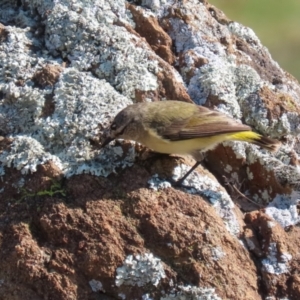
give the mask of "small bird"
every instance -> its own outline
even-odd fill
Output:
[[[273,152],[277,151],[281,144],[279,141],[261,135],[252,131],[251,127],[240,123],[234,119],[222,113],[194,104],[178,101],[169,100],[164,101],[141,103],[130,105],[118,113],[111,124],[106,138],[100,148],[104,147],[110,142],[115,139],[126,139],[136,141],[157,152],[169,154],[188,154],[193,156],[197,162],[177,183],[181,184],[200,163],[199,159],[199,152],[203,152],[212,149],[220,143],[227,141],[240,141],[252,143]]]

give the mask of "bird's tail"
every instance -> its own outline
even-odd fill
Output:
[[[239,132],[231,134],[229,138],[229,140],[243,141],[246,142],[252,143],[259,146],[272,152],[277,152],[281,145],[281,142],[275,139],[270,139],[272,138],[265,137],[255,132],[251,131],[242,131],[244,132]]]

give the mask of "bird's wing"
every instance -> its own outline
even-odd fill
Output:
[[[163,127],[159,129],[157,133],[162,137],[169,140],[173,141],[191,139],[196,138],[213,136],[219,134],[243,131],[251,131],[251,127],[237,122],[236,120],[216,111],[213,111],[204,107],[199,106],[197,111],[191,116],[187,118],[183,118],[179,119],[171,116],[169,121],[169,126]]]

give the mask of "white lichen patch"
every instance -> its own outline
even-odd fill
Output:
[[[280,118],[268,118],[269,112],[266,106],[264,101],[264,97],[257,94],[252,94],[246,98],[240,103],[243,113],[244,118],[246,123],[254,128],[261,133],[267,136],[270,136],[274,138],[281,138],[282,136],[299,134],[300,132],[299,126],[300,120],[299,114],[295,112],[284,112]],[[271,89],[270,85],[265,84],[267,88]]]
[[[246,153],[247,143],[243,142],[235,141],[225,141],[227,142],[223,142],[224,147],[225,146],[229,146],[233,151],[236,159],[246,159],[247,154]]]
[[[179,286],[178,285],[177,290],[172,293],[160,298],[160,300],[221,300],[221,299],[216,293],[214,288],[211,288],[199,287],[187,285],[188,286]]]
[[[247,42],[253,47],[255,47],[258,51],[259,49],[263,49],[268,52],[267,48],[263,47],[259,39],[251,28],[242,25],[242,24],[235,22],[231,22],[228,24],[228,28],[232,34],[233,33],[236,36]],[[267,52],[269,54],[269,58],[271,58],[271,55]]]
[[[120,299],[125,300],[126,299],[126,295],[122,293],[119,293],[118,296]]]
[[[94,2],[83,0],[41,1],[25,1],[27,10],[13,1],[3,7],[7,12],[11,9],[18,17],[18,22],[24,25],[24,29],[6,25],[7,38],[0,43],[0,92],[3,98],[0,102],[0,123],[1,133],[14,139],[13,150],[2,153],[1,158],[2,163],[1,170],[3,176],[4,170],[3,166],[15,166],[24,172],[34,172],[38,164],[53,160],[66,176],[84,173],[106,176],[120,168],[132,165],[135,157],[134,146],[125,153],[121,149],[109,147],[100,151],[91,145],[91,140],[98,140],[101,131],[122,108],[132,103],[131,99],[135,97],[135,91],[153,91],[157,89],[158,62],[148,44],[131,34],[124,27],[113,24],[120,22],[127,25],[131,24],[124,0],[98,1]],[[63,59],[71,63],[62,72],[57,83],[43,88],[38,87],[34,81],[34,74],[48,64],[62,68]],[[48,100],[52,101],[53,112],[45,116],[44,109]],[[45,28],[45,35],[41,36],[38,21],[42,15]],[[32,139],[32,145],[23,146],[19,145],[21,139]],[[0,19],[5,18],[1,12]],[[37,157],[32,159],[33,153]],[[27,155],[24,150],[30,151]]]
[[[299,168],[289,164],[290,158],[287,157],[286,151],[286,147],[284,147],[278,151],[278,152],[271,156],[267,150],[261,150],[257,147],[252,145],[247,145],[246,150],[247,155],[246,158],[247,163],[250,167],[251,164],[258,163],[262,166],[262,168],[271,173],[275,174],[278,181],[284,184],[288,184],[291,186],[295,186],[297,191],[300,181],[300,172]],[[267,196],[265,191],[264,197],[270,200],[270,195]],[[271,192],[271,187],[270,185],[269,192]]]
[[[146,253],[141,255],[131,255],[127,256],[122,267],[117,268],[117,273],[115,282],[116,286],[127,285],[136,285],[140,287],[150,283],[157,286],[161,280],[166,277],[163,265],[160,259],[155,257],[150,253]]]
[[[67,176],[75,174],[88,173],[105,176],[114,171],[116,167],[125,167],[134,162],[135,151],[133,146],[125,155],[120,148],[114,148],[110,151],[111,147],[107,147],[101,150],[92,149],[89,139],[97,138],[100,132],[99,124],[106,127],[115,114],[127,105],[131,103],[131,101],[117,93],[106,81],[97,79],[92,76],[80,72],[73,68],[69,68],[63,73],[56,87],[56,94],[54,98],[55,104],[55,113],[46,119],[39,119],[39,125],[44,131],[34,135],[36,138],[46,145],[49,151],[54,151],[61,160],[67,162],[64,171]],[[124,157],[123,161],[119,158]]]
[[[184,15],[192,16],[196,15],[202,18],[190,18],[188,24],[180,18],[171,18],[169,22],[171,24],[169,33],[175,44],[177,52],[183,52],[184,65],[181,69],[181,74],[186,82],[188,78],[188,91],[193,100],[199,104],[204,104],[209,96],[217,96],[222,102],[216,108],[237,118],[242,118],[241,104],[253,93],[256,93],[262,86],[263,82],[256,71],[248,65],[244,64],[236,63],[236,56],[227,54],[226,47],[219,43],[220,38],[230,40],[232,33],[226,25],[222,26],[222,33],[220,34],[219,29],[220,23],[213,19],[201,2],[188,1],[184,6],[168,3],[174,10],[174,7]],[[197,59],[201,60],[205,59],[208,62],[199,67],[195,67]],[[210,30],[204,25],[211,23]],[[191,70],[194,73],[193,77],[189,79]],[[190,55],[191,51],[193,55]]]
[[[224,169],[225,172],[227,173],[231,173],[232,169],[232,166],[228,164],[227,164]]]
[[[26,174],[29,172],[35,172],[38,165],[43,164],[48,161],[52,160],[57,166],[62,168],[62,164],[58,157],[55,156],[44,150],[43,146],[39,142],[32,138],[24,136],[16,136],[12,144],[9,151],[3,151],[0,155],[0,162],[5,166],[14,167],[18,170],[20,170],[22,174]]]
[[[105,289],[104,291],[103,286],[101,282],[94,279],[93,279],[89,281],[89,284],[93,292],[98,292],[100,291],[105,292]]]
[[[135,90],[145,91],[156,90],[158,86],[156,75],[158,71],[158,61],[153,58],[153,54],[150,50],[147,45],[134,35],[130,33],[123,27],[114,25],[115,22],[121,22],[130,24],[125,7],[125,1],[121,0],[92,2],[88,1],[77,1],[77,8],[73,9],[73,4],[71,0],[64,0],[54,6],[45,23],[47,37],[46,44],[51,54],[55,55],[59,53],[64,57],[68,57],[71,65],[79,70],[86,70],[93,67],[95,74],[100,78],[105,79],[121,93],[125,96],[133,99],[135,96]]]
[[[279,67],[278,63],[273,60],[267,48],[262,45],[259,39],[255,34],[253,30],[236,22],[230,22],[227,26],[231,33],[246,42],[249,47],[253,48],[253,52],[263,53],[264,55],[273,66],[278,74],[277,76],[284,80],[280,84],[276,84],[276,89],[278,89],[285,93],[288,93],[293,98],[299,102],[299,86],[296,81],[290,80],[290,78],[286,76],[285,72]],[[248,57],[249,61],[253,59],[246,53],[240,50],[240,54],[246,58]]]
[[[267,227],[270,228],[274,227],[275,225],[276,227],[276,223],[274,222],[268,221],[267,223]]]
[[[215,247],[211,249],[212,258],[214,261],[218,261],[222,259],[226,254],[221,247]]]
[[[145,294],[143,295],[142,296],[142,300],[153,300],[152,296],[151,298],[149,294]]]
[[[285,273],[287,273],[289,270],[288,262],[292,259],[292,256],[288,253],[282,253],[279,257],[276,243],[270,243],[268,250],[268,257],[262,260],[263,269],[267,272],[272,274],[279,275]]]
[[[192,96],[197,89],[198,91],[193,98],[193,100],[200,104],[204,104],[208,95],[216,95],[223,103],[216,106],[216,109],[237,118],[241,118],[242,115],[241,106],[244,100],[252,93],[256,92],[261,87],[260,79],[256,71],[249,67],[244,65],[238,66],[234,63],[221,56],[200,68],[196,74],[191,80],[189,86],[189,90]]]
[[[265,209],[266,214],[268,215],[278,222],[283,228],[288,226],[295,225],[300,222],[300,218],[298,214],[297,207],[297,205],[300,200],[300,196],[298,193],[294,192],[290,195],[277,195],[268,205]]]
[[[127,105],[132,103],[129,99],[116,92],[106,81],[97,79],[90,74],[82,73],[72,67],[64,71],[55,87],[55,93],[54,97],[55,109],[53,114],[45,118],[40,116],[42,107],[44,96],[39,89],[28,89],[33,92],[28,95],[22,90],[8,105],[7,101],[0,103],[0,113],[4,119],[13,120],[7,123],[7,129],[14,141],[10,150],[1,154],[1,161],[4,166],[13,166],[19,169],[24,173],[36,171],[36,166],[51,160],[61,169],[66,176],[84,173],[106,176],[115,171],[117,167],[126,167],[133,164],[135,157],[135,150],[133,146],[125,153],[119,148],[107,147],[101,150],[91,147],[90,139],[98,138],[100,131],[99,124],[103,127],[108,125],[115,114]],[[14,133],[21,130],[25,133],[22,135]],[[13,86],[18,92],[19,87]]]
[[[149,188],[154,190],[157,191],[163,189],[165,189],[171,187],[171,183],[165,180],[161,180],[158,175],[159,174],[156,174],[153,176],[148,180]]]
[[[264,299],[267,300],[293,300],[287,297],[281,298],[274,296],[268,296]]]
[[[164,14],[166,9],[173,4],[174,4],[175,0],[142,0],[141,3],[141,4],[145,10],[150,9],[154,15],[161,16]]]
[[[2,129],[5,133],[10,133],[14,134],[21,131],[25,134],[29,133],[37,127],[36,120],[41,117],[42,112],[45,102],[46,91],[42,92],[29,86],[19,87],[12,82],[8,84],[0,86],[1,91],[5,94],[5,98],[0,104],[0,122]]]
[[[10,93],[9,99],[15,99],[19,97],[22,92],[25,93],[24,89],[29,89],[32,84],[33,83],[29,81],[37,68],[42,64],[46,62],[47,57],[41,57],[31,54],[30,47],[37,46],[39,45],[39,40],[35,39],[29,28],[22,28],[7,26],[4,28],[7,30],[8,36],[6,41],[0,43],[0,58],[1,62],[0,75],[0,87],[2,92],[4,92],[3,88]],[[18,90],[13,87],[16,79],[23,80],[28,84]],[[56,60],[52,60],[56,63]]]
[[[254,178],[254,176],[252,172],[250,170],[248,166],[246,169],[247,176],[249,180],[253,180]]]

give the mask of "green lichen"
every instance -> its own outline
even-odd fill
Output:
[[[55,195],[59,194],[64,197],[66,196],[66,191],[62,186],[62,182],[52,181],[53,183],[50,187],[49,189],[43,190],[36,192],[31,192],[28,190],[24,188],[21,189],[22,193],[21,200],[20,198],[19,202],[25,199],[40,196],[48,196],[52,197]]]

